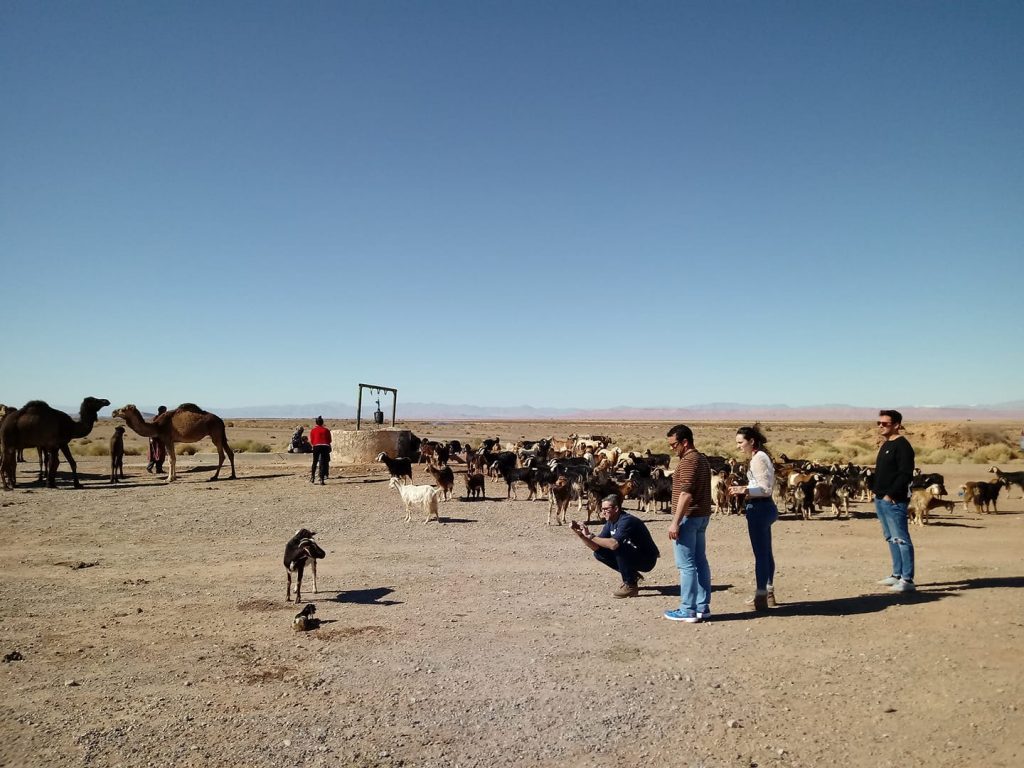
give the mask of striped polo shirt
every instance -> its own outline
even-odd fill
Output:
[[[687,492],[691,494],[691,503],[687,514],[694,517],[700,517],[711,516],[711,475],[709,462],[705,456],[694,448],[685,453],[680,458],[673,474],[672,503],[672,509],[674,514],[679,497],[682,493]]]

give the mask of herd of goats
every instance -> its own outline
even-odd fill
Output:
[[[569,505],[575,502],[580,513],[586,505],[588,523],[603,497],[616,493],[627,502],[635,500],[641,512],[670,512],[672,485],[671,455],[620,450],[607,435],[571,435],[565,439],[548,438],[504,444],[497,438],[483,440],[478,449],[456,441],[442,442],[413,438],[410,452],[433,478],[433,485],[413,485],[411,458],[380,454],[376,459],[387,466],[391,486],[399,491],[410,521],[413,507],[423,507],[427,520],[438,519],[438,501],[453,498],[455,478],[451,463],[464,464],[465,500],[486,499],[486,477],[506,483],[506,498],[518,500],[518,488],[526,487],[528,501],[545,494],[549,501],[547,522],[565,523]],[[104,398],[85,397],[77,420],[41,401],[32,401],[17,409],[0,405],[0,476],[5,490],[16,485],[16,464],[25,448],[38,450],[40,478],[54,488],[61,454],[67,460],[75,487],[81,487],[69,442],[89,435],[101,409],[111,404]],[[873,469],[851,463],[826,465],[780,455],[776,462],[776,499],[783,508],[808,520],[815,511],[831,510],[835,517],[848,516],[850,501],[870,501]],[[211,480],[218,478],[226,457],[235,478],[234,456],[221,418],[187,402],[147,421],[133,404],[112,412],[138,435],[159,440],[165,446],[170,465],[168,480],[176,478],[176,443],[192,443],[209,436],[218,450],[219,464]],[[711,496],[715,512],[729,514],[741,512],[745,498],[727,494],[728,486],[746,484],[746,464],[735,459],[708,455],[712,471]],[[996,511],[1000,489],[1016,484],[1024,494],[1024,472],[1004,472],[993,466],[989,470],[995,479],[966,483],[959,488],[965,510],[971,505],[977,513]],[[913,522],[925,524],[929,512],[938,508],[953,509],[942,474],[918,472],[913,480],[909,508]],[[124,427],[117,426],[110,440],[111,482],[123,477]]]
[[[388,468],[391,486],[400,492],[410,521],[412,506],[423,506],[427,520],[438,518],[437,501],[453,497],[455,477],[450,461],[465,464],[465,500],[484,499],[486,476],[506,484],[506,499],[518,499],[518,488],[525,487],[527,501],[546,495],[549,502],[547,523],[564,524],[570,503],[576,502],[578,512],[586,506],[588,524],[603,497],[616,493],[627,503],[634,499],[640,512],[671,512],[672,484],[671,455],[620,450],[606,435],[572,435],[564,440],[548,438],[502,446],[500,438],[488,439],[475,449],[458,441],[443,442],[414,440],[414,450],[434,480],[434,485],[412,485],[412,461],[407,458],[393,458],[382,452],[376,459]],[[780,454],[775,463],[775,498],[785,510],[809,520],[814,512],[830,510],[836,518],[850,515],[850,501],[871,501],[874,469],[849,463],[825,465]],[[747,462],[710,454],[712,511],[724,514],[740,513],[746,497],[727,493],[730,486],[746,485]],[[916,472],[912,481],[909,512],[914,523],[926,524],[929,512],[941,507],[952,511],[955,502],[944,497],[948,494],[942,474]],[[1024,494],[1024,472],[1007,473],[991,466],[992,480],[965,483],[959,490],[966,510],[970,503],[978,513],[994,511],[1001,488],[1016,484]]]

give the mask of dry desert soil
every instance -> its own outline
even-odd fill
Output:
[[[20,464],[21,486],[0,496],[0,653],[11,659],[0,666],[0,766],[895,766],[1019,766],[1024,764],[1024,503],[1018,488],[1002,493],[998,514],[942,513],[914,533],[919,592],[897,596],[874,584],[889,573],[887,549],[868,503],[856,504],[853,519],[783,517],[774,528],[779,608],[762,617],[747,610],[754,566],[742,516],[714,516],[708,534],[714,586],[711,621],[693,625],[664,621],[661,613],[678,605],[678,577],[666,536],[667,515],[644,514],[664,554],[636,599],[613,599],[618,582],[564,527],[546,525],[547,501],[505,501],[504,487],[489,481],[485,502],[444,502],[441,523],[405,522],[382,466],[335,466],[325,488],[308,484],[308,456],[239,453],[237,481],[207,482],[216,460],[208,440],[196,456],[180,458],[181,478],[171,486],[145,471],[143,456],[127,457],[128,480],[111,488],[104,456],[80,459],[83,490],[34,486],[28,464]],[[307,576],[304,597],[316,605],[321,627],[303,634],[291,630],[295,606],[286,602],[283,545],[298,527],[313,528],[326,552],[315,593]],[[411,426],[428,437],[531,436],[590,431],[578,425],[430,423]],[[283,447],[292,422],[229,425],[229,439],[260,439]],[[669,425],[597,425],[591,430],[657,440]],[[989,478],[981,464],[940,465],[951,491],[964,480]],[[112,422],[100,422],[94,434],[109,435]]]

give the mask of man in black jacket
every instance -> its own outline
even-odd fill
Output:
[[[883,439],[876,461],[874,489],[876,512],[889,547],[892,560],[892,574],[878,582],[896,592],[914,592],[914,548],[909,533],[907,511],[909,496],[909,486],[913,476],[915,462],[914,451],[908,440],[899,434],[902,424],[902,415],[896,410],[881,410],[876,424]]]

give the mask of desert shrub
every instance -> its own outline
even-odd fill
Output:
[[[191,444],[179,444],[175,450],[176,454],[180,456],[185,455],[191,456],[196,454],[198,450],[195,445]]]
[[[226,421],[225,423],[225,427],[234,427],[235,425],[236,424],[232,421]]]
[[[241,440],[231,444],[232,449],[237,453],[242,453],[246,452],[255,453],[268,453],[272,450],[270,446],[256,441],[245,439],[247,440]]]
[[[124,451],[124,455],[134,456],[141,455],[142,451],[140,448],[132,446],[125,446]]]
[[[83,437],[76,441],[73,441],[78,445],[84,446],[92,443],[91,439],[87,437]]]
[[[92,443],[85,445],[83,441],[74,452],[84,456],[106,456],[110,454],[109,446],[102,443]]]
[[[971,454],[970,459],[973,463],[982,464],[992,464],[1001,463],[1013,460],[1014,456],[1014,452],[1006,445],[1001,443],[999,444],[991,444],[980,447]]]

